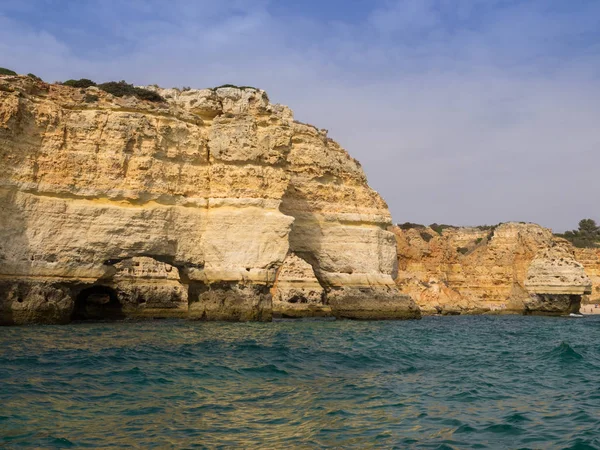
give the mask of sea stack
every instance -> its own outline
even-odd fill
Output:
[[[148,86],[165,99],[157,102],[112,95],[97,88],[74,88],[21,76],[0,76],[0,319],[1,324],[42,323],[65,323],[75,319],[97,318],[180,317],[210,320],[269,321],[273,314],[272,291],[278,292],[277,279],[283,283],[279,293],[290,287],[290,266],[299,265],[308,278],[303,286],[302,277],[294,279],[294,288],[308,295],[277,295],[280,310],[296,310],[295,315],[327,315],[360,319],[419,318],[418,306],[396,287],[397,262],[394,235],[386,229],[392,224],[386,203],[368,184],[361,166],[323,130],[295,121],[290,108],[270,103],[265,91],[253,88],[226,87],[198,90],[162,89]]]
[[[585,273],[583,265],[574,259],[574,255],[569,243],[562,239],[557,239],[551,246],[536,256],[529,267],[525,286],[531,297],[525,301],[525,314],[541,314],[552,315],[568,313],[579,313],[582,297],[592,293],[592,281]]]

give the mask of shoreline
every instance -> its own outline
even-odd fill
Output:
[[[586,305],[581,305],[580,312],[581,314],[588,315],[600,315],[600,304],[596,305],[597,304],[584,304]]]

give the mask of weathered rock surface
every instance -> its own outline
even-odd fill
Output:
[[[524,302],[526,313],[575,313],[579,312],[582,296],[591,293],[592,282],[586,274],[582,265],[574,259],[574,253],[570,244],[566,240],[558,239],[553,242],[552,246],[540,252],[530,264],[525,282],[525,287],[531,297]]]
[[[600,248],[574,248],[575,259],[583,265],[585,271],[592,283],[592,290],[590,294],[583,296],[582,303],[587,304],[600,304]]]
[[[583,266],[575,261],[572,248],[565,240],[554,237],[551,231],[534,224],[508,223],[491,228],[446,228],[440,234],[428,227],[414,228],[404,230],[393,226],[398,246],[399,270],[397,282],[402,291],[414,298],[424,314],[530,313],[534,312],[555,314],[568,313],[575,309],[582,295],[590,291],[591,280],[584,274]]]
[[[272,290],[273,298],[273,314],[279,317],[325,317],[332,316],[331,308],[327,303],[326,291],[321,285],[316,277],[312,266],[292,252],[287,256],[278,272],[275,286]]]
[[[225,320],[270,320],[272,312],[271,288],[288,252],[293,252],[309,264],[324,291],[323,304],[335,303],[335,316],[363,318],[418,317],[413,301],[395,288],[396,256],[394,235],[386,229],[392,222],[386,205],[377,193],[369,188],[360,165],[321,130],[294,121],[290,108],[270,103],[264,90],[229,88],[180,91],[155,88],[167,101],[157,104],[130,97],[117,98],[96,88],[80,89],[43,83],[26,77],[0,76],[0,321],[4,323],[61,322],[105,314],[114,317],[182,317]]]

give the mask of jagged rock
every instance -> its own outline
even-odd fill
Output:
[[[189,314],[190,319],[232,321],[270,321],[272,317],[272,301],[268,286],[241,282],[229,283],[223,282],[209,284],[205,289],[200,288],[197,295],[190,297]]]
[[[366,320],[381,319],[406,319],[413,318],[420,315],[420,311],[418,307],[408,295],[404,295],[399,300],[397,290],[391,286],[381,286],[375,291],[368,288],[342,286],[333,288],[327,294],[328,302],[332,310],[332,314],[336,317],[342,318]]]
[[[386,230],[391,221],[387,206],[376,192],[369,188],[360,165],[321,130],[294,121],[290,108],[271,104],[263,90],[227,88],[182,91],[152,87],[167,100],[158,104],[129,97],[118,98],[96,88],[80,89],[43,83],[27,77],[0,77],[0,234],[0,273],[9,292],[20,283],[51,285],[60,279],[75,302],[84,290],[100,284],[115,291],[124,317],[148,314],[154,317],[180,315],[187,301],[187,316],[206,319],[269,320],[271,312],[270,287],[289,250],[310,263],[325,290],[336,289],[335,300],[343,308],[344,298],[361,303],[382,295],[407,317],[419,317],[412,302],[395,290],[396,256],[393,235]],[[142,256],[165,262],[179,271],[182,279],[146,278],[140,272],[129,278],[114,274],[114,261],[134,261]],[[161,285],[172,293],[168,300],[158,300],[162,294],[150,295],[149,288]],[[99,300],[99,304],[116,311],[117,305]],[[13,310],[3,302],[1,311]],[[384,308],[378,318],[389,316]],[[5,313],[5,322],[14,321]]]
[[[61,324],[70,322],[74,306],[74,302],[70,290],[58,281],[0,280],[0,325],[23,324],[32,323]]]

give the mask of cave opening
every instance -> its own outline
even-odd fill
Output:
[[[76,297],[72,319],[80,321],[85,320],[119,320],[124,318],[122,307],[115,290],[109,287],[100,285],[96,285],[82,290]]]

